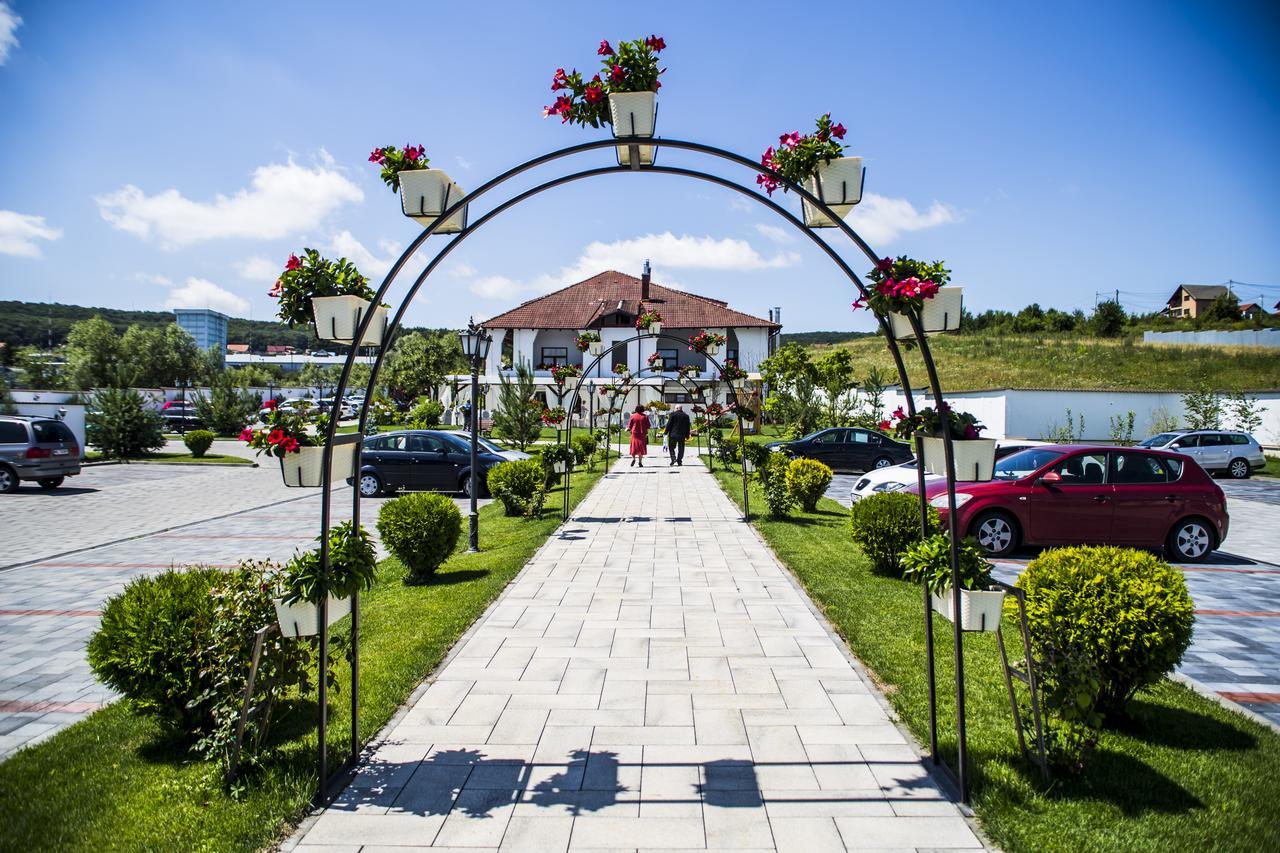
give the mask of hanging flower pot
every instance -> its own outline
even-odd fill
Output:
[[[282,477],[285,485],[289,487],[319,487],[323,485],[323,445],[322,446],[300,447],[294,452],[287,453],[280,458]],[[358,441],[341,441],[347,436],[342,436],[335,439],[330,466],[330,485],[340,484],[354,475],[356,454],[359,449]]]
[[[320,632],[319,604],[303,601],[298,601],[286,605],[281,597],[273,600],[281,632],[284,637],[293,639],[314,636]],[[352,609],[352,598],[337,599],[330,595],[327,600],[326,620],[329,626],[350,613]]]
[[[952,439],[952,446],[954,457],[956,480],[960,482],[973,482],[988,481],[993,478],[996,444],[995,439]],[[946,476],[946,470],[943,439],[935,437],[923,437],[923,447],[925,468],[929,473],[940,476]]]
[[[552,465],[554,473],[558,474],[562,474],[566,473],[567,467],[566,463],[562,461],[555,461]]]
[[[635,323],[635,327],[638,331],[656,335],[661,334],[663,317],[656,310],[648,309],[642,311],[636,318]]]
[[[804,188],[827,205],[843,220],[861,200],[865,172],[860,157],[840,157],[826,162],[820,161],[813,176],[803,182]],[[806,200],[802,200],[802,205],[805,225],[812,228],[825,227],[837,227],[838,223],[826,215],[823,211]]]
[[[464,192],[443,170],[422,169],[398,173],[403,213],[426,227],[431,226],[447,208],[455,204],[464,196]],[[461,209],[438,227],[433,234],[450,234],[460,232],[466,228],[468,208],[465,204]]]
[[[748,458],[744,458],[743,463],[743,468],[746,473],[753,473],[756,469],[755,463]]]
[[[350,345],[364,316],[370,309],[370,302],[355,296],[345,295],[328,297],[313,297],[312,304],[318,336],[323,339]],[[384,306],[378,306],[372,309],[374,314],[358,345],[363,346],[380,346],[383,340],[388,321],[388,309]]]
[[[629,137],[652,138],[655,132],[657,107],[655,91],[611,93],[608,97],[612,129],[615,138]],[[653,165],[655,154],[655,145],[637,145],[639,166]],[[618,145],[616,151],[619,165],[631,166],[631,145]]]
[[[719,356],[722,347],[718,344],[709,344],[706,350],[705,354],[714,358]]]
[[[694,351],[714,357],[718,355],[722,346],[726,341],[725,336],[718,333],[702,330],[689,338],[689,347]]]
[[[953,331],[960,328],[962,309],[962,286],[940,287],[933,297],[924,300],[920,312],[921,325],[926,333]],[[915,338],[915,333],[906,314],[890,313],[889,317],[893,336],[898,339]]]
[[[589,355],[594,358],[598,358],[604,354],[605,347],[603,341],[594,341],[589,344]]]
[[[1003,610],[1004,592],[997,590],[980,590],[960,589],[960,628],[965,631],[994,633],[998,631]],[[953,606],[953,599],[950,588],[938,593],[931,594],[932,606],[942,616],[953,623],[956,621]]]

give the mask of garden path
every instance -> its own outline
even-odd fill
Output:
[[[329,808],[307,820],[285,849],[340,851],[408,846],[516,850],[721,848],[818,851],[858,848],[981,847],[981,842],[960,810],[931,776],[913,743],[893,721],[881,696],[799,587],[702,466],[629,468],[623,460],[605,477],[541,550],[371,746],[355,779]]]

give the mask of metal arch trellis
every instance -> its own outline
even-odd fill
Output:
[[[410,243],[388,271],[372,302],[379,305],[408,260],[437,229],[473,202],[512,178],[546,163],[594,150],[641,145],[671,148],[709,155],[772,177],[821,212],[874,264],[880,257],[823,199],[754,161],[732,152],[700,143],[659,137],[618,137],[587,142],[542,154],[503,172],[449,206]],[[590,169],[551,180],[525,191],[500,204],[463,230],[445,246],[417,277],[386,328],[368,381],[366,398],[370,398],[390,343],[409,305],[428,276],[459,242],[499,213],[539,193],[572,181],[616,172],[634,171],[681,175],[715,183],[761,203],[808,235],[837,265],[862,295],[867,295],[867,288],[838,253],[790,212],[755,191],[720,176],[691,169],[640,164],[634,155],[629,166],[613,166]],[[959,620],[954,622],[957,729],[957,781],[962,801],[968,799],[963,646],[963,633]],[[954,613],[960,611],[954,456],[951,437],[945,430],[942,439],[945,468]],[[332,493],[332,455],[337,426],[336,418],[327,427],[322,462],[320,559],[323,571],[328,571],[330,557],[328,537]],[[359,595],[352,599],[351,686],[351,751],[344,768],[349,770],[358,757]],[[924,595],[928,692],[930,700],[930,748],[933,764],[941,764],[938,749],[931,606],[927,590]],[[327,683],[321,676],[319,683],[319,786],[318,801],[326,801],[329,788],[327,753]],[[918,311],[905,313],[920,350],[935,403],[942,403],[941,387]],[[887,317],[874,311],[897,369],[908,413],[915,412],[914,399],[901,353]],[[319,603],[319,671],[326,671],[328,658],[327,600]],[[359,348],[352,344],[343,366],[334,397],[344,395]],[[925,495],[923,466],[917,466],[922,529],[927,523],[928,504]],[[352,339],[362,340],[375,313],[365,312]],[[353,489],[353,523],[359,525],[360,495],[356,476]],[[367,407],[361,411],[358,429],[362,434],[367,424]],[[922,458],[922,440],[916,439],[917,458]],[[355,464],[359,471],[359,444]]]
[[[663,333],[647,333],[616,341],[603,350],[600,355],[596,356],[589,366],[585,366],[573,389],[571,402],[568,411],[572,411],[577,405],[581,388],[591,371],[598,366],[607,354],[612,354],[619,346],[628,347],[633,343],[638,344],[645,340],[668,340],[683,344],[689,343],[686,339]],[[749,520],[747,465],[746,453],[741,453],[744,506],[744,521]],[[567,519],[568,507],[567,501],[572,465],[566,467],[564,515]],[[724,365],[714,357],[704,352],[703,354],[716,368],[721,376],[724,372]],[[739,442],[743,441],[743,421],[738,418]],[[567,444],[572,432],[572,421],[570,417],[566,438]],[[661,375],[659,371],[639,371]],[[730,383],[730,390],[734,390],[736,399],[736,390]]]

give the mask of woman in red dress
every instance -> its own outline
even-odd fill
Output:
[[[643,459],[647,452],[647,436],[652,424],[646,414],[643,406],[637,405],[635,411],[630,417],[627,428],[631,434],[630,451],[632,457],[631,466],[636,466],[639,462],[639,467],[643,467]]]

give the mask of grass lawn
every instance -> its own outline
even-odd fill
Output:
[[[1280,457],[1268,455],[1266,457],[1266,466],[1262,469],[1258,470],[1253,473],[1254,476],[1262,476],[1280,478]]]
[[[929,338],[943,389],[978,390],[1003,387],[1082,389],[1151,390],[1161,389],[1190,390],[1206,379],[1219,388],[1230,390],[1280,388],[1280,359],[1266,349],[1237,347],[1172,347],[1141,344],[1141,338],[1104,339],[1045,335],[937,335]],[[856,373],[863,376],[874,364],[896,381],[897,374],[882,338],[876,335],[831,345],[816,345],[809,350],[816,357],[836,347],[854,353]],[[914,385],[924,385],[925,376],[918,350],[904,351],[905,364]]]
[[[1280,848],[1280,736],[1168,680],[1140,693],[1132,705],[1133,719],[1120,730],[1108,730],[1080,777],[1060,772],[1047,789],[1018,750],[994,636],[967,635],[965,651],[968,738],[974,807],[987,834],[1004,850],[1272,850]],[[849,541],[845,509],[833,501],[823,499],[816,513],[796,513],[789,521],[755,517],[753,522],[873,675],[900,716],[921,743],[928,742],[922,595],[918,586],[872,574],[867,560]],[[941,750],[954,767],[954,687],[950,622],[935,616],[935,628]],[[716,471],[728,497],[741,504],[741,477]],[[752,484],[751,507],[766,506],[758,484]],[[1021,643],[1010,629],[1005,642]]]
[[[283,838],[306,812],[315,788],[315,696],[297,702],[277,725],[278,750],[237,799],[220,789],[214,768],[159,740],[157,728],[120,701],[43,743],[20,752],[0,766],[0,849],[259,850]],[[429,586],[404,586],[404,567],[395,558],[381,562],[376,586],[361,598],[361,739],[371,738],[559,525],[559,493],[553,492],[540,520],[506,519],[497,503],[481,508],[481,553],[467,555],[465,527],[457,549]],[[330,754],[340,761],[349,748],[349,670],[340,665],[341,692],[332,700]],[[602,474],[587,471],[574,478],[570,505],[576,505]],[[336,635],[349,631],[349,618],[335,624]]]
[[[140,457],[130,458],[122,461],[127,462],[183,463],[200,464],[248,465],[254,465],[254,460],[234,455],[225,455],[207,452],[204,456],[197,458],[188,453],[174,452],[156,452]],[[105,461],[109,458],[96,451],[87,451],[86,456],[86,461]]]

